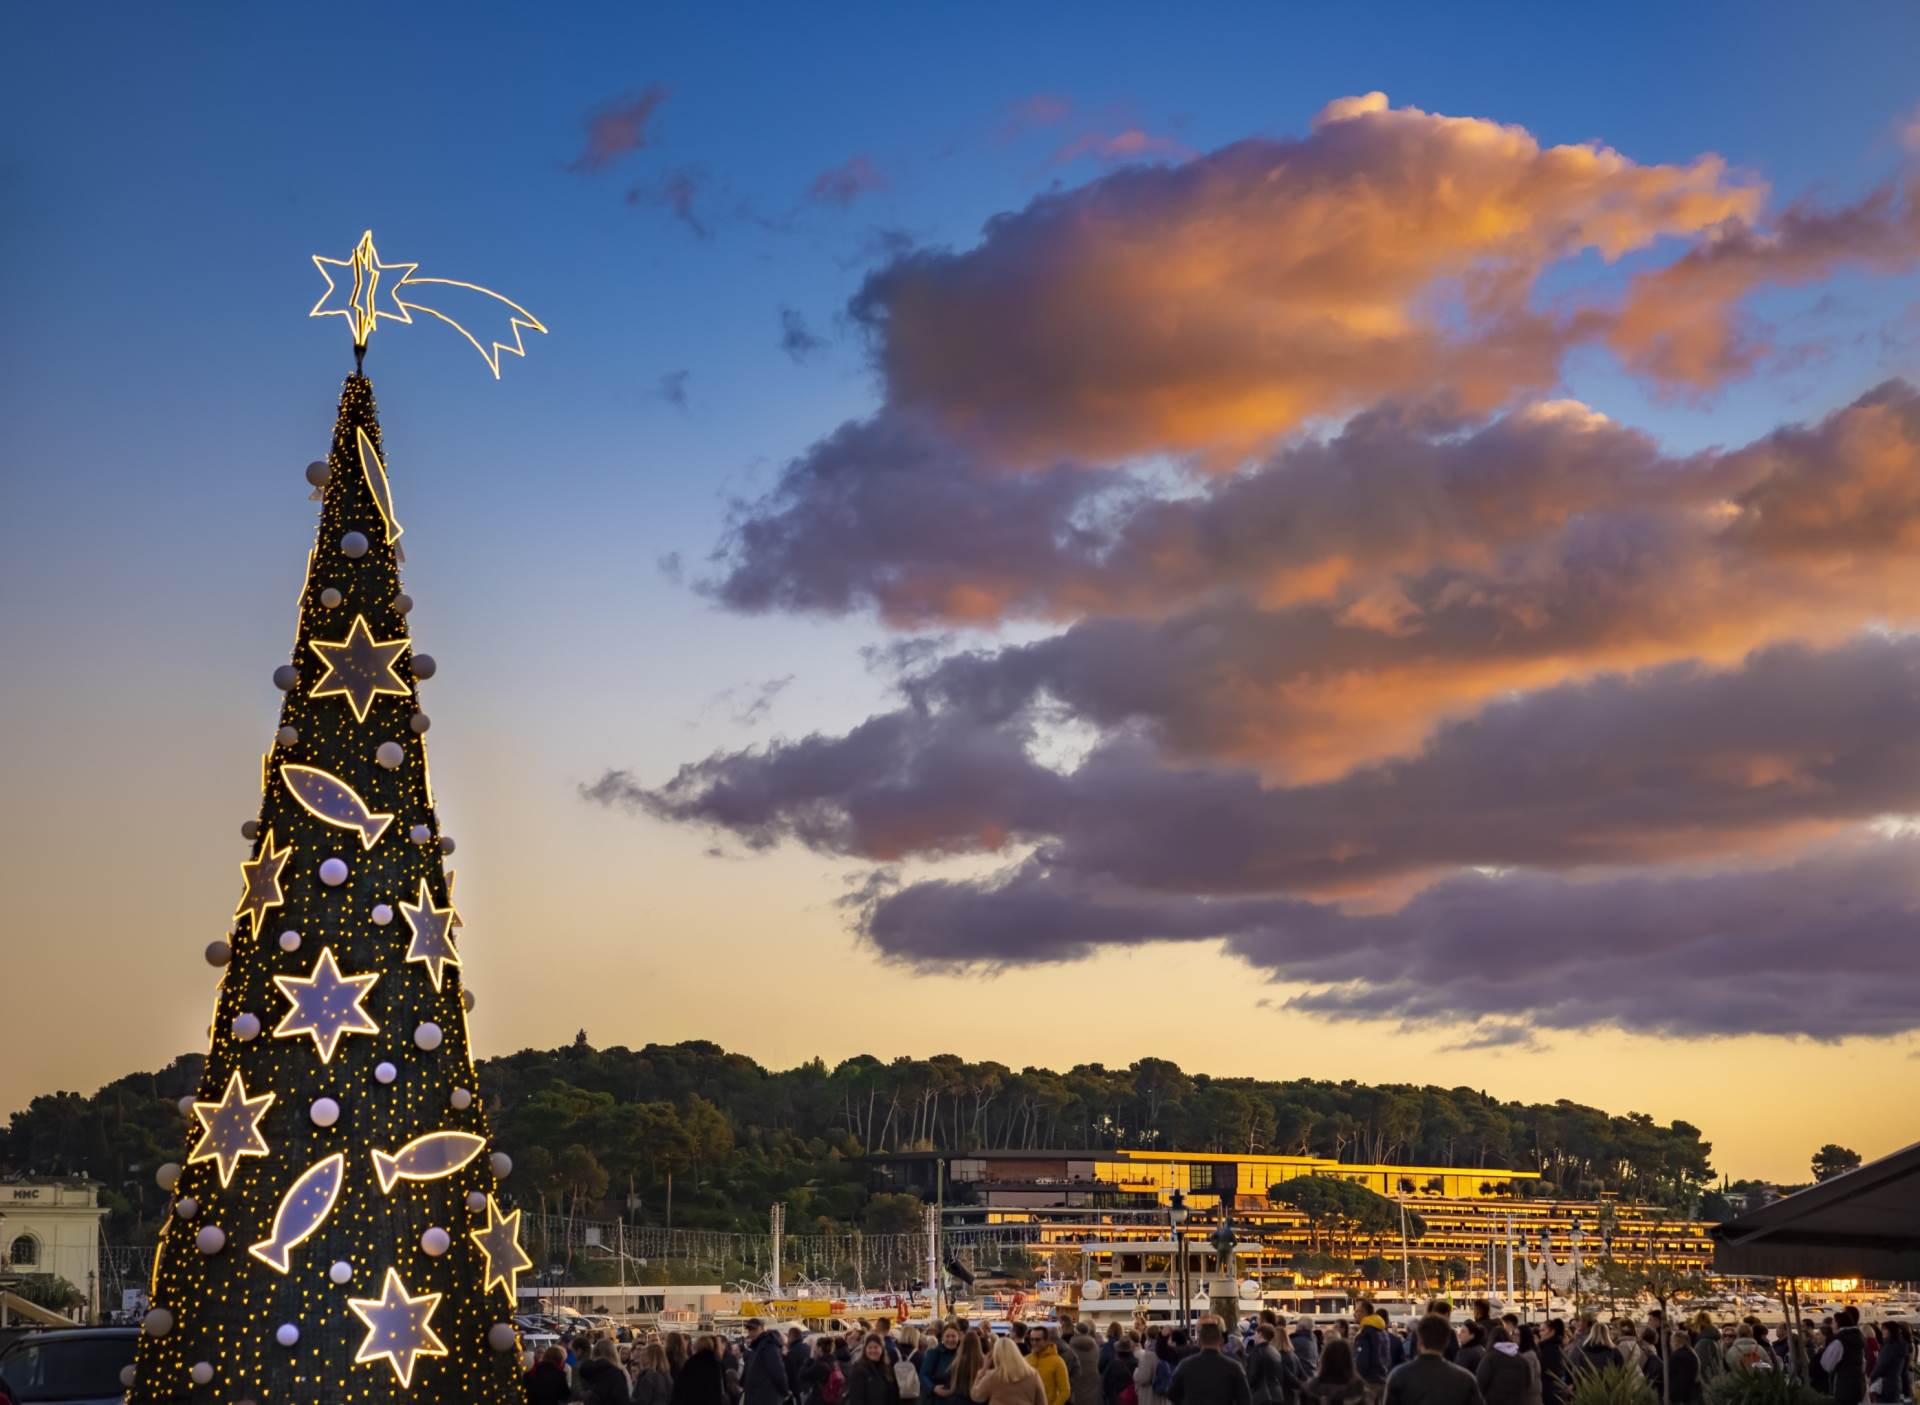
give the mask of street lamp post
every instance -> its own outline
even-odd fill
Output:
[[[1168,1219],[1173,1232],[1176,1258],[1175,1286],[1180,1298],[1179,1307],[1179,1323],[1183,1330],[1190,1328],[1190,1291],[1188,1285],[1188,1270],[1184,1230],[1191,1213],[1185,1202],[1185,1193],[1176,1187],[1171,1194],[1168,1207]]]

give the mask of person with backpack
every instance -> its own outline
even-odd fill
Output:
[[[1137,1405],[1164,1405],[1167,1390],[1171,1383],[1172,1363],[1167,1355],[1168,1349],[1166,1338],[1161,1329],[1150,1328],[1137,1356],[1133,1379],[1136,1390]]]
[[[1083,1320],[1077,1323],[1067,1339],[1065,1353],[1069,1367],[1071,1405],[1104,1405],[1105,1386],[1104,1375],[1100,1360],[1100,1344],[1093,1334],[1091,1326]]]
[[[672,1382],[663,1345],[655,1338],[639,1348],[633,1365],[630,1395],[631,1405],[668,1405],[672,1389]]]
[[[1393,1368],[1393,1346],[1388,1334],[1385,1319],[1369,1311],[1361,1320],[1359,1330],[1353,1342],[1354,1371],[1367,1386],[1371,1397],[1378,1399]]]
[[[812,1357],[798,1373],[796,1385],[802,1405],[841,1405],[845,1394],[845,1376],[835,1353],[835,1341],[832,1336],[824,1334],[815,1339]]]
[[[1123,1333],[1112,1342],[1110,1357],[1102,1376],[1102,1393],[1103,1405],[1138,1405],[1138,1389],[1134,1382],[1134,1373],[1138,1365],[1134,1339],[1131,1333]]]
[[[895,1362],[888,1360],[886,1339],[876,1331],[867,1334],[862,1344],[861,1351],[845,1374],[845,1405],[900,1405],[899,1382],[894,1369]]]
[[[1475,1377],[1487,1405],[1544,1405],[1540,1364],[1536,1355],[1522,1350],[1521,1344],[1513,1340],[1505,1325],[1492,1328],[1492,1342],[1475,1365]]]

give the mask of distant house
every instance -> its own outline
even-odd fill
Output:
[[[97,1301],[102,1217],[109,1212],[98,1203],[98,1185],[74,1178],[0,1182],[0,1280],[48,1276],[62,1278],[86,1295],[91,1315],[101,1307]]]

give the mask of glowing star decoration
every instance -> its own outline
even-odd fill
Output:
[[[480,353],[497,380],[500,375],[499,358],[504,351],[524,358],[523,329],[546,334],[547,328],[521,305],[479,285],[457,280],[416,276],[417,263],[381,263],[368,229],[347,259],[312,258],[328,286],[309,314],[315,317],[336,315],[348,318],[356,349],[362,352],[382,318],[411,325],[413,312],[422,312],[452,327]],[[505,316],[507,324],[501,338],[484,341],[443,308],[471,302],[476,298],[491,300],[476,304],[491,321]]]
[[[410,324],[412,319],[397,297],[400,286],[419,265],[412,263],[384,264],[380,261],[369,228],[346,259],[330,259],[316,254],[311,258],[328,286],[309,313],[313,318],[334,315],[348,318],[356,347],[363,347],[382,317]],[[384,284],[391,310],[381,310],[379,295]],[[329,306],[345,288],[346,295],[342,305]],[[340,283],[329,269],[340,269]]]
[[[213,1159],[217,1164],[222,1186],[228,1186],[242,1156],[268,1156],[270,1149],[259,1129],[259,1122],[277,1096],[269,1091],[256,1098],[248,1097],[239,1070],[232,1073],[219,1102],[193,1102],[192,1109],[202,1128],[200,1137],[188,1158],[189,1164]]]
[[[364,478],[383,519],[386,543],[392,545],[403,533],[403,529],[395,517],[390,487],[384,465],[376,449],[364,428],[356,427],[358,455]]]
[[[345,1155],[334,1153],[308,1168],[285,1193],[275,1214],[269,1239],[249,1246],[248,1253],[283,1275],[289,1271],[293,1249],[314,1234],[326,1220],[335,1204],[344,1179]]]
[[[276,1037],[312,1036],[322,1063],[329,1063],[341,1039],[349,1033],[377,1034],[380,1029],[361,1004],[379,977],[378,973],[344,977],[329,948],[322,950],[309,978],[277,976],[273,980],[292,1005],[273,1032]]]
[[[391,1365],[403,1388],[409,1388],[416,1361],[421,1356],[447,1356],[446,1346],[432,1329],[431,1320],[443,1296],[437,1292],[410,1296],[396,1269],[388,1267],[379,1299],[348,1299],[348,1306],[369,1330],[356,1356],[356,1364],[384,1360]]]
[[[485,1146],[485,1139],[472,1133],[457,1131],[439,1131],[426,1134],[408,1143],[395,1153],[384,1153],[375,1148],[371,1153],[381,1190],[390,1194],[400,1179],[421,1181],[437,1179],[455,1174],[473,1160]]]
[[[346,639],[338,642],[310,641],[310,647],[318,654],[328,670],[310,691],[310,697],[345,696],[357,722],[364,721],[375,697],[383,695],[409,696],[409,688],[394,670],[400,657],[410,647],[410,640],[376,641],[363,615],[356,615]]]
[[[395,818],[390,813],[375,813],[349,784],[324,769],[286,762],[279,770],[289,792],[307,812],[328,824],[357,832],[364,849],[371,849]]]
[[[518,1231],[522,1212],[518,1209],[503,1216],[495,1199],[490,1194],[487,1198],[487,1223],[482,1229],[468,1233],[485,1258],[484,1293],[497,1284],[505,1291],[510,1303],[517,1302],[517,1278],[522,1271],[532,1266],[532,1261],[519,1242]]]
[[[417,904],[400,903],[400,909],[413,933],[405,959],[425,963],[435,991],[441,990],[445,966],[461,964],[450,934],[453,927],[458,924],[458,916],[452,906],[435,907],[426,878],[419,880]]]
[[[266,911],[283,904],[284,898],[280,883],[281,874],[292,852],[292,844],[275,850],[273,831],[268,828],[257,857],[242,862],[243,891],[235,910],[235,919],[246,915],[256,936],[260,931]]]

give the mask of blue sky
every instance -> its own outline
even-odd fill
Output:
[[[496,987],[514,993],[474,1026],[482,1051],[563,1039],[584,1022],[605,1042],[705,1036],[779,1063],[810,1054],[933,1052],[910,1013],[831,1033],[767,995],[730,991],[732,959],[701,980],[684,971],[730,955],[830,1010],[849,982],[896,981],[933,1008],[967,998],[967,977],[872,969],[835,906],[848,863],[795,850],[705,860],[706,836],[586,807],[575,788],[614,766],[654,783],[711,750],[853,726],[890,697],[859,651],[889,636],[873,618],[729,614],[693,591],[737,497],[757,497],[812,443],[883,396],[847,303],[894,234],[923,247],[970,248],[988,220],[1107,173],[1097,161],[1054,159],[1075,138],[1138,128],[1189,154],[1254,136],[1297,137],[1333,98],[1383,89],[1396,105],[1518,124],[1544,144],[1597,139],[1648,166],[1716,153],[1787,201],[1848,202],[1901,168],[1900,130],[1919,100],[1920,14],[1908,5],[1411,6],[845,6],[417,6],[384,14],[263,7],[40,7],[15,13],[5,129],[8,414],[0,426],[9,510],[0,516],[0,779],[17,801],[0,855],[0,922],[41,980],[66,992],[94,986],[102,955],[119,963],[101,1000],[113,1032],[81,1052],[54,1013],[16,1016],[44,1053],[0,1078],[0,1108],[57,1082],[85,1086],[193,1045],[204,973],[187,960],[217,927],[292,619],[311,513],[299,469],[323,451],[349,349],[339,321],[304,317],[321,287],[308,255],[342,256],[370,225],[384,257],[501,289],[551,328],[494,383],[468,348],[437,327],[381,328],[370,351],[423,641],[441,660],[435,781],[459,822]],[[1591,348],[1566,359],[1561,389],[1684,452],[1826,413],[1913,360],[1876,336],[1914,296],[1914,279],[1841,271],[1812,285],[1760,290],[1750,305],[1783,326],[1817,315],[1827,350],[1801,365],[1692,396],[1654,389]],[[1189,1028],[1158,1048],[1034,1005],[1030,1031],[994,1053],[1015,1062],[1167,1053],[1204,1066],[1210,1047]],[[1262,1033],[1325,1049],[1298,1070],[1398,1077],[1421,1065],[1431,1038],[1300,1022]],[[591,113],[661,87],[644,146],[593,170],[578,169]],[[1607,288],[1672,252],[1664,245],[1607,269],[1589,254],[1554,266],[1540,289]],[[1627,1035],[1575,1035],[1558,1086],[1613,1106],[1591,1063]],[[807,197],[817,177],[859,157],[885,181],[843,208]],[[75,907],[68,866],[107,843],[116,857],[112,892]],[[1230,983],[1253,1020],[1261,990],[1224,954],[1195,957],[1194,987]],[[649,193],[686,174],[704,237]],[[780,348],[783,307],[825,342],[800,359]],[[1220,1072],[1279,1071],[1244,1045],[1216,1058]],[[758,684],[792,677],[763,715],[737,721]],[[1528,1096],[1549,1086],[1510,1066],[1483,1081]],[[1021,125],[1021,107],[1042,95],[1062,105],[1058,122]],[[1784,1158],[1757,1126],[1742,1131],[1753,1162]],[[964,1020],[941,1044],[990,1053]],[[988,640],[1036,637],[1034,623],[1008,619]],[[1127,952],[1105,969],[1121,984],[1147,957]],[[684,407],[661,395],[663,378],[684,373]],[[1661,1110],[1706,1120],[1676,1095]],[[608,991],[576,977],[617,971]]]

